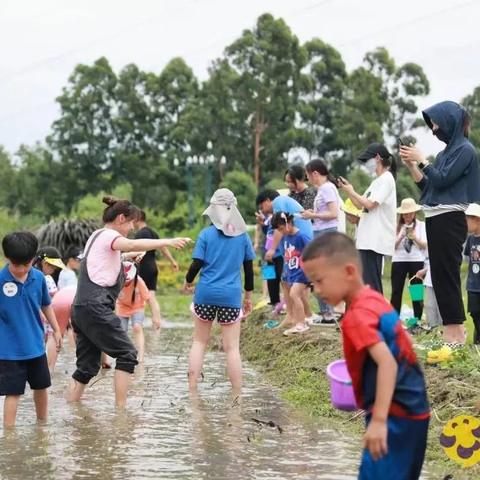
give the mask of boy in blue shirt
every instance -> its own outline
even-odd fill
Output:
[[[18,403],[28,381],[32,390],[38,420],[47,420],[48,398],[47,389],[51,384],[50,374],[45,352],[44,329],[40,313],[41,310],[52,328],[58,351],[62,341],[59,327],[54,314],[44,275],[39,270],[31,268],[38,248],[38,241],[31,232],[14,232],[5,236],[2,241],[2,247],[8,263],[0,272],[0,396],[5,396],[3,422],[5,427],[11,427],[15,425]]]
[[[397,313],[382,295],[363,283],[361,264],[354,242],[343,233],[329,232],[313,240],[303,252],[304,271],[313,284],[317,293],[327,304],[334,305],[345,300],[347,308],[341,325],[344,355],[358,406],[367,412],[366,421],[367,428],[363,438],[364,449],[358,479],[363,480],[414,480],[420,477],[426,447],[430,412],[423,374],[418,364],[410,338],[404,329]]]

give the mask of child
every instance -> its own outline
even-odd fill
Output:
[[[50,297],[53,297],[59,290],[57,283],[59,278],[60,272],[66,268],[61,258],[60,253],[57,248],[50,246],[44,246],[39,249],[33,266],[40,270],[45,276],[47,287]],[[52,374],[54,371],[59,351],[57,349],[56,342],[51,328],[47,321],[44,319],[46,350],[49,369]]]
[[[340,233],[331,232],[315,239],[308,245],[303,255],[305,272],[314,285],[316,292],[328,303],[334,305],[344,300],[348,306],[342,322],[343,349],[358,406],[367,411],[367,429],[363,438],[364,450],[358,479],[379,479],[394,478],[400,480],[419,479],[425,454],[429,419],[429,408],[423,374],[418,365],[410,339],[402,326],[397,313],[382,295],[363,283],[360,259],[354,243],[349,237]]]
[[[145,309],[145,302],[151,302],[152,295],[142,278],[138,274],[138,270],[133,262],[124,261],[125,284],[118,297],[116,307],[117,313],[121,320],[123,328],[128,332],[128,322],[131,321],[132,325],[134,343],[138,352],[137,357],[138,363],[143,363],[144,359],[144,336],[143,327],[145,316],[144,307]],[[159,316],[154,316],[152,321],[155,328],[159,330],[161,322]]]
[[[287,336],[305,332],[309,330],[309,326],[307,322],[307,318],[312,316],[308,301],[309,290],[308,286],[310,282],[303,272],[300,262],[302,253],[305,247],[309,243],[310,238],[304,235],[294,224],[294,215],[283,212],[278,212],[273,215],[272,222],[273,229],[278,230],[283,236],[282,240],[284,248],[286,295],[287,311],[295,325],[282,333]]]
[[[227,370],[234,394],[239,393],[242,385],[242,370],[239,343],[242,312],[242,295],[241,272],[242,264],[245,275],[244,282],[243,317],[252,311],[251,296],[254,286],[253,263],[255,253],[244,221],[236,206],[237,202],[235,196],[230,190],[223,188],[216,191],[210,201],[210,206],[202,213],[209,216],[212,225],[202,230],[199,235],[192,256],[193,261],[186,275],[184,287],[185,292],[192,291],[194,278],[201,269],[200,279],[195,289],[193,304],[191,308],[195,324],[192,345],[189,357],[189,387],[192,392],[196,391],[203,364],[204,353],[209,340],[212,323],[216,319],[221,326],[223,346],[226,354]]]
[[[470,204],[465,212],[469,236],[468,237],[465,245],[464,254],[468,259],[469,263],[468,270],[467,282],[466,286],[468,295],[468,311],[472,318],[474,325],[474,329],[473,344],[480,344],[480,205],[476,204]]]
[[[58,282],[58,289],[60,290],[68,286],[75,286],[76,288],[78,282],[77,277],[77,273],[80,268],[80,264],[82,257],[82,249],[76,246],[71,246],[67,251],[64,260],[65,268],[61,270],[59,275]]]
[[[38,247],[38,241],[31,232],[14,232],[5,236],[2,241],[3,252],[9,263],[0,272],[0,395],[5,396],[3,423],[5,427],[15,426],[18,403],[28,381],[32,390],[38,420],[46,420],[48,408],[48,396],[47,389],[51,384],[50,374],[45,353],[44,329],[40,313],[42,311],[53,332],[57,349],[61,348],[61,334],[52,307],[44,275],[32,266]]]
[[[76,296],[72,308],[72,324],[76,337],[77,368],[73,374],[66,395],[67,402],[80,401],[87,384],[100,370],[101,351],[117,359],[114,378],[116,407],[125,408],[130,379],[137,362],[137,352],[114,311],[117,298],[123,286],[124,276],[122,267],[121,252],[131,252],[146,251],[167,246],[182,248],[191,240],[186,238],[166,239],[141,239],[133,240],[126,237],[133,229],[140,210],[128,200],[121,200],[108,196],[102,199],[107,206],[103,213],[104,228],[95,231],[90,237],[85,247],[85,254],[81,264]]]

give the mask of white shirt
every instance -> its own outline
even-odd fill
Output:
[[[404,244],[406,237],[398,245],[398,246],[395,250],[392,260],[392,262],[424,262],[426,255],[428,249],[420,249],[415,242],[412,243],[410,253],[405,249]],[[425,223],[417,219],[415,222],[415,236],[422,242],[427,242]]]
[[[60,290],[66,287],[71,286],[77,286],[78,281],[76,275],[74,271],[68,268],[60,271],[58,282],[58,289]]]
[[[378,204],[374,209],[370,211],[364,210],[358,224],[356,240],[356,246],[358,250],[371,250],[383,255],[393,256],[395,245],[396,217],[396,190],[395,181],[391,172],[386,171],[372,181],[364,195],[369,200]]]

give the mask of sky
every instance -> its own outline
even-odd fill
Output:
[[[385,46],[397,63],[414,62],[421,65],[430,81],[431,94],[417,103],[421,109],[442,100],[459,101],[480,84],[480,63],[477,58],[480,47],[480,0],[472,0],[356,0],[85,0],[79,1],[55,0],[1,0],[0,5],[0,144],[13,154],[22,143],[30,145],[45,138],[59,113],[55,100],[60,94],[77,63],[91,64],[101,56],[105,56],[116,71],[133,62],[144,70],[158,72],[174,57],[182,56],[200,79],[206,79],[209,64],[221,55],[225,47],[240,36],[243,30],[253,28],[259,15],[268,12],[283,19],[302,42],[317,37],[329,43],[341,53],[349,71],[361,65],[365,53],[379,46]],[[419,146],[426,154],[434,154],[443,148],[430,134],[418,132]]]

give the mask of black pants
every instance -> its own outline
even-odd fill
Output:
[[[368,285],[375,290],[382,294],[383,294],[382,277],[382,271],[383,255],[378,253],[371,250],[359,250],[359,254],[361,259],[363,272],[363,279],[364,283]]]
[[[98,372],[100,368],[101,354],[103,352],[116,359],[116,369],[132,374],[137,363],[137,352],[133,344],[122,326],[120,318],[108,306],[100,304],[90,304],[88,305],[75,305],[72,310],[72,324],[76,337],[76,344],[77,368],[71,377],[83,384],[87,384]]]
[[[476,344],[480,344],[480,311],[475,311],[477,312],[470,312],[474,325],[473,343]]]
[[[417,272],[423,268],[424,264],[423,262],[392,262],[391,273],[391,283],[392,287],[391,298],[391,304],[400,314],[403,292],[406,278],[412,278]],[[415,317],[420,320],[423,312],[423,301],[416,301],[412,302],[414,314]]]
[[[444,325],[455,324],[462,324],[465,320],[465,312],[462,297],[460,271],[462,259],[462,252],[467,233],[466,219],[464,212],[450,212],[432,217],[426,218],[426,228],[430,266],[433,287],[442,319]]]
[[[275,269],[276,277],[275,279],[267,280],[268,291],[271,305],[275,305],[280,302],[280,285],[283,269],[284,262],[282,256],[273,258],[272,262],[268,262],[269,265],[274,265]]]

